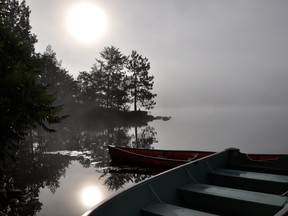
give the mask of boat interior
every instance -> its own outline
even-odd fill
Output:
[[[183,212],[178,215],[275,215],[283,209],[287,209],[288,178],[284,163],[280,158],[274,161],[263,161],[251,160],[245,155],[236,150],[228,150],[227,152],[216,155],[207,160],[201,160],[186,166],[179,170],[185,178],[180,178],[183,182],[173,185],[180,185],[170,191],[176,193],[174,196],[163,193],[158,186],[150,185],[150,189],[159,202],[149,204],[142,209],[142,215],[148,216],[153,215],[169,215],[169,212]],[[179,180],[173,178],[175,182]],[[170,197],[175,197],[174,201]]]
[[[225,151],[211,155],[203,159],[197,160],[173,169],[169,170],[143,182],[114,197],[105,204],[99,206],[99,210],[105,212],[109,211],[109,202],[114,202],[117,198],[117,207],[118,215],[160,216],[175,215],[180,216],[189,215],[206,216],[217,215],[246,216],[250,215],[269,216],[273,215],[277,216],[284,215],[288,215],[287,194],[288,196],[288,158],[284,156],[274,160],[260,161],[251,159],[237,149],[229,149]],[[127,208],[130,208],[128,215]]]

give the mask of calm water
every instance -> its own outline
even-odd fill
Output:
[[[235,147],[244,152],[257,153],[288,153],[288,107],[276,107],[254,108],[205,108],[164,110],[159,113],[172,116],[171,120],[166,122],[155,121],[150,124],[156,128],[158,143],[154,145],[155,148],[176,149],[196,149],[220,151],[230,147]]]
[[[162,110],[154,111],[152,115],[173,116],[169,121],[156,120],[142,127],[121,128],[98,131],[73,131],[69,134],[53,135],[53,139],[37,135],[38,140],[34,141],[34,150],[31,157],[31,151],[24,152],[21,163],[14,169],[15,175],[15,187],[26,188],[30,196],[15,208],[12,207],[10,213],[14,215],[16,210],[22,215],[53,216],[62,215],[79,216],[95,204],[114,194],[126,189],[132,185],[149,177],[145,175],[121,173],[115,173],[116,169],[109,166],[109,156],[107,152],[107,145],[111,144],[168,149],[193,149],[215,151],[220,151],[230,147],[238,147],[242,152],[259,153],[288,153],[288,107],[272,107],[268,108],[209,108]],[[137,131],[137,141],[135,135]]]

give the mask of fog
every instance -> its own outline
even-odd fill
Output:
[[[288,99],[286,95],[287,90],[288,46],[287,40],[288,36],[287,15],[288,1],[278,1],[260,0],[228,1],[222,0],[214,1],[210,0],[202,1],[171,0],[167,1],[130,1],[126,0],[112,1],[90,1],[101,7],[108,17],[108,30],[102,38],[93,44],[85,45],[77,43],[68,33],[64,24],[64,20],[68,10],[78,0],[48,0],[36,1],[28,0],[27,3],[32,11],[31,16],[32,31],[38,36],[37,50],[42,52],[49,43],[56,52],[58,58],[63,60],[63,66],[76,78],[79,71],[89,70],[103,47],[113,45],[119,48],[124,54],[129,55],[132,49],[137,51],[151,61],[151,72],[155,77],[154,92],[158,94],[157,101],[157,106],[161,108],[165,107],[250,106],[287,106]]]

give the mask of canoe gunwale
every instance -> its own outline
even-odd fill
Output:
[[[288,166],[287,168],[288,160],[288,155],[284,155],[284,154],[280,155],[275,154],[267,155],[254,154],[249,157],[245,153],[241,153],[240,151],[238,152],[234,152],[234,154],[232,154],[230,163],[231,167],[242,170],[253,171],[267,173],[281,174],[288,175]],[[249,158],[254,157],[263,157],[269,156],[267,157],[273,157],[273,156],[278,159],[270,160],[252,160]]]
[[[125,147],[118,147],[109,145],[108,148],[110,154],[111,160],[111,165],[133,165],[143,167],[157,168],[163,170],[172,168],[184,164],[188,163],[195,160],[215,153],[216,152],[199,151],[167,150],[143,149],[136,149]],[[178,158],[186,158],[184,159],[176,159]]]
[[[288,211],[288,204],[286,204],[278,213],[273,216],[283,216],[287,215]]]
[[[144,158],[155,159],[155,157],[151,156],[136,154],[138,153],[131,152],[118,148],[117,149],[117,150],[122,152],[129,153],[131,155],[138,156],[136,157],[140,156]],[[189,162],[189,160],[185,160],[173,159],[167,158],[157,157],[157,160],[170,161],[181,162],[185,163]],[[196,156],[197,158],[197,155]]]
[[[149,168],[162,168],[166,169],[175,167],[186,163],[215,153],[211,151],[175,150],[147,149],[141,149],[108,145],[108,147],[111,159],[111,165],[134,165]],[[233,150],[238,158],[240,154],[240,156],[242,161],[246,161],[248,163],[258,163],[263,161],[267,163],[273,163],[277,164],[281,160],[285,159],[285,157],[288,162],[288,155],[280,154],[249,154],[241,153],[239,149],[235,148],[229,148],[226,150]]]
[[[245,154],[240,152],[240,150],[232,148],[227,150],[212,154],[204,158],[197,159],[165,171],[149,178],[121,192],[119,192],[106,199],[91,209],[85,214],[82,216],[95,216],[104,215],[108,216],[113,215],[117,212],[117,215],[142,216],[141,211],[146,206],[155,203],[166,203],[172,205],[178,205],[181,198],[177,193],[177,189],[188,184],[200,184],[213,185],[209,179],[209,175],[219,168],[223,168],[230,169],[232,161],[240,163],[242,159],[237,160],[238,155],[240,158]],[[235,198],[231,205],[226,207],[223,197],[230,201],[233,201],[228,198],[219,196],[220,200],[215,198],[214,201],[213,206],[202,206],[196,202],[191,208],[194,209],[194,207],[202,212],[215,213],[230,213],[226,212],[234,209],[233,205],[238,207],[243,205],[243,209],[247,208],[248,211],[259,213],[265,215],[273,215],[262,211],[260,207],[255,207],[253,203],[245,200],[245,193],[246,189],[242,189],[244,198],[239,203]],[[285,216],[288,212],[287,197],[280,194],[274,197],[283,197],[283,204],[270,209],[270,203],[268,198],[267,201],[267,208],[274,212],[273,216]],[[262,164],[262,161],[252,161],[246,158],[244,162],[255,164],[253,163]],[[271,200],[271,204],[275,203],[279,198]],[[229,212],[238,215],[243,215],[236,212]],[[282,162],[280,159],[276,164]],[[253,192],[249,195],[254,196]],[[269,198],[274,196],[265,196]],[[210,199],[209,196],[206,201]]]
[[[112,195],[96,205],[90,209],[84,214],[81,216],[94,216],[93,211],[94,211],[103,207],[110,204],[109,203],[115,202],[113,200],[120,199],[121,201],[121,197],[124,196],[132,191],[136,190],[146,184],[148,185],[149,183],[161,178],[167,174],[172,173],[176,170],[182,170],[182,171],[187,173],[186,167],[187,168],[188,168],[192,166],[197,165],[199,161],[203,160],[203,158],[200,158],[195,160],[164,171],[148,178],[149,179],[146,179],[141,182],[137,183],[133,186],[121,192],[117,192],[116,194]],[[227,154],[228,150],[223,150],[225,151],[217,152],[206,157],[204,158],[206,159],[210,158],[210,157],[218,155]],[[193,179],[191,179],[191,182],[193,182]],[[152,191],[151,194],[152,196]]]

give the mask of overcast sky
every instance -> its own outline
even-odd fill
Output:
[[[83,44],[74,39],[68,32],[65,22],[68,11],[80,0],[27,0],[31,13],[30,21],[32,26],[32,32],[36,34],[38,39],[37,51],[43,52],[48,44],[50,44],[65,68],[76,77],[79,71],[89,71],[92,65],[99,56],[99,52],[106,46],[113,45],[128,56],[134,49],[151,61],[151,74],[155,76],[154,93],[158,94],[157,100],[158,107],[218,106],[279,106],[288,105],[288,15],[288,1],[284,0],[104,0],[91,0],[107,15],[107,29],[103,36],[95,42],[90,44]]]

